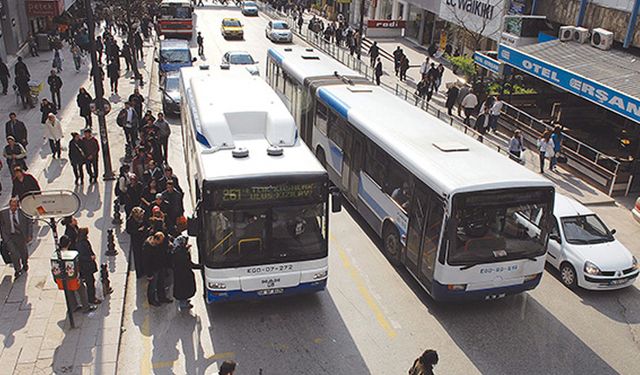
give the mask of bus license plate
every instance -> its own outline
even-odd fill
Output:
[[[498,294],[492,294],[485,296],[484,300],[494,300],[502,298],[506,296],[506,293],[502,293]]]
[[[265,296],[281,294],[285,291],[284,290],[283,288],[274,288],[276,289],[272,289],[260,290],[256,293],[260,296]]]

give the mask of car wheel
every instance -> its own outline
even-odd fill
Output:
[[[386,223],[383,232],[383,245],[385,254],[393,265],[397,265],[399,262],[401,245],[399,235],[397,230],[391,223]]]
[[[561,265],[560,270],[560,277],[563,284],[567,287],[571,289],[575,288],[577,285],[577,274],[573,266],[566,262]]]

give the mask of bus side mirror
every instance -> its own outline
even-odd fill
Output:
[[[155,59],[154,57],[154,61],[158,63],[160,62],[160,59],[156,57]]]
[[[193,57],[192,60],[192,62],[196,62],[197,61],[197,57]]]
[[[187,223],[187,232],[189,236],[197,236],[199,231],[199,228],[198,221],[197,217],[189,217]]]
[[[331,209],[332,213],[336,213],[341,211],[342,209],[342,197],[339,188],[335,187],[331,187],[330,189],[331,199]]]

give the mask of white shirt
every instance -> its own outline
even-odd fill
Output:
[[[477,106],[478,102],[476,95],[472,93],[469,93],[469,94],[465,96],[461,103],[462,107],[467,108],[474,108]]]
[[[503,106],[503,102],[499,100],[496,100],[490,110],[490,114],[494,116],[497,116],[501,114],[501,111]]]
[[[426,60],[421,64],[420,73],[424,75],[425,73],[426,75],[428,71],[430,66],[429,64],[429,60]]]
[[[134,108],[130,107],[127,110],[127,117],[126,122],[129,123],[133,123]]]

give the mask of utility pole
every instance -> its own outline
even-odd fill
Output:
[[[365,0],[360,0],[360,5],[359,24],[359,28],[360,40],[358,44],[358,48],[357,55],[359,59],[360,59],[362,51],[362,47],[364,36],[364,20],[365,4]]]
[[[95,25],[91,0],[84,0],[85,4],[86,22],[88,26],[89,38],[89,49],[92,65],[91,73],[93,79],[95,94],[96,113],[98,117],[99,129],[103,162],[104,168],[103,180],[107,181],[115,179],[112,167],[106,121],[106,104],[109,102],[104,99],[103,74],[101,74],[101,69],[98,63],[98,59],[95,42]]]

